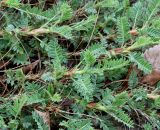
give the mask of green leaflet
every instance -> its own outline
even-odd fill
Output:
[[[99,2],[96,4],[96,7],[104,7],[102,8],[107,7],[111,7],[109,8],[114,7],[115,7],[119,5],[119,4],[118,0],[103,0]]]
[[[95,22],[96,22],[96,17],[98,16],[94,15],[92,15],[86,18],[88,19],[84,20],[83,20],[79,22],[73,23],[72,27],[74,31],[75,30],[78,31],[83,30],[87,31],[93,27]]]
[[[108,59],[104,60],[104,63],[103,70],[107,70],[107,71],[111,70],[109,71],[121,68],[128,65],[129,63],[129,61],[125,59],[121,58],[119,59],[112,59],[114,60],[110,59],[112,60],[106,60]]]
[[[151,63],[150,65],[148,61],[147,61],[143,58],[141,53],[130,53],[129,56],[130,60],[136,64],[140,70],[141,70],[145,73],[147,73],[145,74],[151,73],[152,69]]]
[[[62,2],[64,3],[60,3],[60,19],[59,19],[61,22],[71,19],[71,18],[73,14],[73,12],[71,8],[67,2]]]
[[[54,7],[44,11],[43,9],[36,7],[31,8],[30,6],[25,5],[21,6],[23,7],[19,9],[20,11],[32,16],[35,16],[37,19],[42,20],[46,20],[51,22],[52,21],[56,22],[60,23],[58,22],[63,22],[67,20],[71,19],[72,15],[73,17],[73,12],[71,7],[69,6],[67,2],[63,2],[62,4],[61,2],[59,3],[55,6]],[[19,1],[17,0],[9,0],[12,1]],[[10,2],[10,3],[14,4],[11,2]]]
[[[18,7],[20,4],[20,0],[6,0],[6,4],[10,7],[12,8],[13,7]]]
[[[134,123],[133,122],[129,116],[128,117],[128,113],[127,115],[123,110],[112,107],[108,109],[111,109],[107,111],[111,111],[107,113],[112,116],[119,122],[121,122],[130,128],[133,128]]]
[[[75,89],[82,97],[88,101],[92,100],[95,88],[94,84],[91,82],[91,76],[88,74],[84,74],[82,75],[76,75],[73,80],[73,85]]]
[[[134,44],[127,48],[127,50],[131,50],[135,49],[146,46],[156,44],[159,42],[155,41],[157,42],[154,41],[149,37],[142,36],[142,37],[137,38],[136,42]]]
[[[0,128],[4,129],[7,128],[7,125],[6,125],[4,120],[2,116],[0,116]]]
[[[41,117],[36,111],[33,111],[32,114],[32,116],[36,123],[38,127],[38,130],[49,130],[49,126],[45,123],[44,122],[43,117],[42,119],[42,115]]]
[[[160,29],[158,28],[148,28],[146,33],[154,39],[158,39],[159,41],[160,37]],[[157,41],[157,43],[158,43],[158,42]]]
[[[66,38],[67,39],[72,39],[72,28],[66,25],[62,26],[59,26],[61,27],[55,26],[51,27],[50,30],[52,32]]]
[[[149,2],[148,5],[145,16],[146,20],[143,27],[144,29],[147,25],[148,27],[148,24],[153,16],[159,11],[160,3],[160,1],[158,0],[154,0],[150,1],[147,2]]]
[[[114,96],[113,95],[110,91],[111,90],[106,90],[102,95],[102,102],[106,104],[105,105],[97,104],[97,109],[99,109],[106,112],[107,113],[113,117],[118,121],[123,123],[124,124],[129,127],[133,127],[133,122],[127,113],[126,114],[123,110],[119,109],[119,107],[123,107],[128,101],[128,97],[129,97],[127,93],[128,92],[123,92]]]
[[[49,43],[49,45],[47,49],[46,47],[48,54],[48,56],[53,59],[54,59],[54,62],[58,64],[61,64],[66,62],[66,57],[67,59],[66,54],[64,50],[58,43],[57,39],[53,39],[55,40],[51,40]]]
[[[13,106],[10,107],[10,111],[13,115],[16,119],[17,117],[20,113],[22,109],[22,108],[25,104],[27,102],[27,98],[28,98],[26,94],[23,94],[23,95],[19,97],[14,101]]]
[[[129,10],[129,17],[132,21],[133,25],[133,28],[137,28],[135,27],[140,24],[140,26],[143,22],[143,11],[144,11],[142,2],[141,1],[137,1],[133,6],[133,8],[132,6]]]
[[[137,86],[138,84],[138,76],[135,70],[131,71],[131,74],[129,76],[129,80],[128,83],[130,89],[131,87],[131,89]]]
[[[82,120],[78,120],[75,119],[71,120],[66,121],[68,122],[65,121],[61,122],[60,125],[65,127],[69,129],[70,130],[77,130],[75,129],[80,130],[94,130],[93,126],[92,128],[92,124],[90,120],[91,119]]]
[[[95,61],[96,63],[96,58],[95,57],[91,51],[88,50],[84,52],[84,59],[87,66],[91,66],[94,65]]]
[[[151,124],[149,123],[147,123],[143,125],[144,129],[145,130],[152,130],[153,128]]]
[[[129,115],[124,112],[123,110],[119,109],[116,107],[112,105],[106,106],[105,106],[101,104],[97,104],[95,109],[97,109],[105,112],[114,118],[116,119],[114,120],[118,120],[117,121],[122,123],[126,125],[127,127],[132,128],[133,128],[134,123],[133,122],[129,116]]]
[[[119,19],[118,17],[117,26],[117,32],[118,38],[117,36],[117,41],[123,45],[125,42],[129,40],[131,36],[130,36],[129,32],[130,28],[129,24],[128,19],[127,17],[120,17]]]
[[[94,56],[95,58],[99,58],[101,55],[105,55],[108,54],[106,49],[104,45],[102,44],[97,44],[99,43],[91,45],[88,49]]]

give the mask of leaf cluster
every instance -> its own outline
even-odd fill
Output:
[[[160,19],[159,15],[160,9],[160,0],[125,0],[83,0],[79,1],[75,0],[70,1],[64,0],[54,1],[44,0],[33,1],[35,0],[0,0],[0,7],[0,95],[0,129],[23,130],[37,129],[44,130],[57,129],[62,130],[66,129],[71,130],[86,130],[101,129],[106,130],[127,129],[125,128],[134,129],[156,130],[160,129],[160,118],[158,111],[160,104],[160,96],[150,99],[148,95],[159,94],[160,91],[158,85],[151,91],[147,85],[142,84],[139,79],[144,75],[152,72],[152,65],[144,58],[143,54],[144,50],[151,46],[160,43]],[[38,64],[32,64],[38,59]]]

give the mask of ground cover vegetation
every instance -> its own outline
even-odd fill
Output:
[[[56,130],[116,130],[122,130],[127,129],[134,130],[160,130],[160,81],[160,46],[158,45],[160,42],[160,0],[1,0],[0,3],[0,130],[10,130],[47,130],[51,129]]]

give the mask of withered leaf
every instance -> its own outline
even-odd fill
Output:
[[[152,65],[153,69],[151,73],[145,76],[142,80],[143,83],[147,83],[148,84],[153,85],[159,81],[160,79],[160,45],[157,45],[153,47],[148,49],[148,50],[145,51],[144,56],[147,61]]]
[[[47,124],[49,127],[50,129],[50,115],[48,111],[44,112],[40,111],[35,109],[35,113],[36,111],[40,117],[42,117],[43,120],[45,124]]]
[[[159,81],[160,79],[160,71],[156,70],[153,70],[152,73],[149,74],[145,76],[142,80],[143,83],[147,83],[148,84],[153,85]]]
[[[154,70],[160,70],[160,45],[157,45],[153,47],[148,49],[148,50],[145,51],[144,56],[147,61],[151,64]]]
[[[76,101],[73,99],[69,99],[67,98],[65,99],[60,103],[62,107],[65,107],[70,106]]]
[[[44,28],[37,28],[39,29],[35,29],[31,31],[26,32],[26,34],[31,35],[39,35],[47,33],[49,33],[49,30]]]
[[[22,69],[24,74],[25,72],[25,74],[31,71],[37,66],[40,61],[41,60],[35,60],[37,61],[33,62],[30,64],[26,66],[25,65]]]

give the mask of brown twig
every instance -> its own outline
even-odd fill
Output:
[[[3,34],[3,31],[0,31],[0,36],[3,36],[4,32]]]
[[[160,98],[160,95],[156,95],[155,93],[155,95],[151,94],[147,94],[147,98],[154,100]]]

